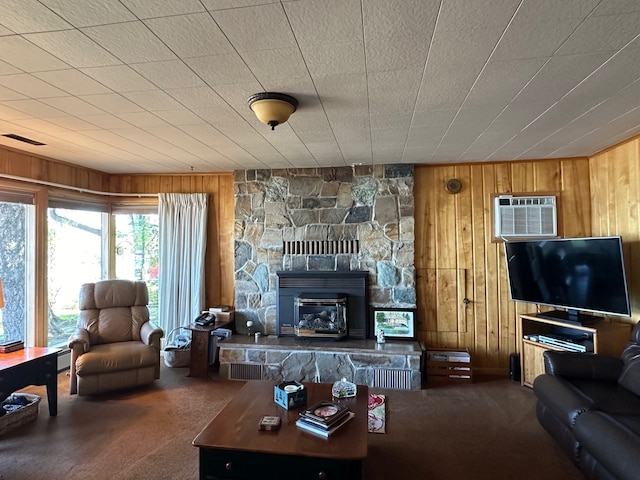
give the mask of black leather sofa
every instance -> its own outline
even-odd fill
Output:
[[[602,480],[627,479],[640,479],[640,323],[634,327],[629,342],[620,359],[601,355],[554,351],[544,351],[545,373],[535,378],[533,387],[537,402],[536,412],[539,422],[559,444],[564,451],[576,464],[586,478]]]

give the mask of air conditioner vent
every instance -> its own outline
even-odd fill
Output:
[[[496,238],[507,237],[557,237],[557,213],[555,196],[511,196],[503,195],[495,198],[494,210],[495,228],[495,234]]]

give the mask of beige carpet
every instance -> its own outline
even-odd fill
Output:
[[[150,387],[124,393],[93,398],[69,396],[66,374],[59,375],[59,412],[57,417],[49,417],[44,387],[32,387],[23,390],[43,396],[38,419],[0,437],[0,473],[2,480],[113,479],[198,479],[198,450],[190,444],[196,435],[242,386],[242,382],[187,377],[185,368],[168,368],[163,365],[160,380]],[[504,378],[488,378],[469,385],[433,387],[414,392],[378,390],[372,392],[386,394],[386,434],[369,434],[369,456],[365,464],[366,480],[401,479],[581,479],[579,473],[535,420],[533,393]],[[265,479],[282,477],[266,475]]]

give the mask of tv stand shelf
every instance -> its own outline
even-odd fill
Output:
[[[624,323],[611,322],[605,318],[588,326],[569,322],[540,317],[533,313],[520,315],[520,327],[521,384],[532,388],[534,379],[539,375],[545,372],[543,352],[549,350],[570,351],[567,349],[525,339],[525,335],[541,335],[561,332],[568,335],[583,336],[593,342],[592,353],[596,353],[616,356],[620,355],[629,338],[631,325]]]

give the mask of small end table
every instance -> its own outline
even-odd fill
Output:
[[[210,354],[216,352],[210,352],[210,343],[211,332],[219,328],[227,328],[231,326],[233,320],[228,320],[228,315],[224,321],[217,321],[213,324],[208,326],[203,326],[192,324],[187,327],[192,333],[191,344],[190,363],[189,376],[194,377],[207,377],[208,375]]]

